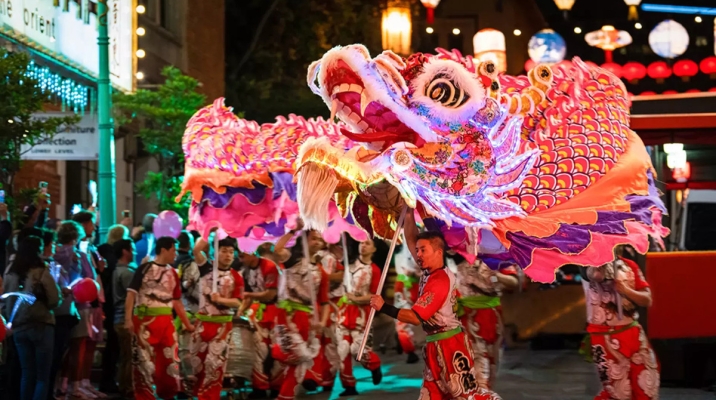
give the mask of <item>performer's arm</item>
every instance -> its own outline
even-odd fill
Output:
[[[275,299],[277,294],[277,289],[268,289],[261,292],[249,292],[245,293],[245,298],[265,303],[271,301]]]
[[[329,304],[323,304],[321,308],[321,316],[320,323],[322,327],[326,327],[328,323],[328,320],[330,316],[330,308]]]
[[[401,322],[413,325],[420,325],[421,323],[420,319],[412,309],[398,309],[392,305],[386,304],[383,298],[378,295],[372,295],[370,298],[370,305],[377,311],[387,315]]]
[[[279,253],[284,250],[289,241],[294,237],[297,232],[303,229],[303,221],[300,219],[298,219],[296,228],[283,235],[276,243],[273,250],[274,253]]]
[[[196,242],[193,251],[195,261],[199,266],[204,265],[207,261],[207,257],[205,251],[208,251],[208,247],[209,247],[208,243],[205,239],[200,237]]]
[[[124,326],[132,335],[134,334],[133,319],[133,310],[136,298],[136,292],[128,290],[125,302],[125,321]]]
[[[506,289],[511,290],[517,288],[519,284],[518,278],[516,276],[512,275],[505,274],[498,272],[496,272],[496,277],[498,281],[499,282],[503,285],[504,285]]]
[[[406,242],[406,244],[408,247],[414,260],[418,259],[416,252],[417,237],[419,233],[416,223],[414,214],[415,210],[409,207],[406,213],[403,229]]]
[[[631,288],[626,285],[624,281],[619,280],[615,280],[615,288],[619,293],[627,298],[639,306],[644,307],[650,307],[652,304],[652,297],[649,288],[645,288],[641,290],[636,290]]]
[[[246,293],[243,301],[237,313],[237,317],[242,315],[250,308],[253,302],[253,301],[248,295],[253,293]]]
[[[237,308],[241,307],[242,303],[241,299],[235,298],[228,298],[222,297],[219,293],[213,292],[215,293],[211,293],[211,301],[216,304],[219,305],[231,308]]]
[[[187,315],[181,300],[177,299],[172,300],[172,305],[174,310],[181,321],[183,325],[185,330],[192,332],[194,331],[194,326],[190,322]]]

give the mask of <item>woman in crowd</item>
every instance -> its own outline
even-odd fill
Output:
[[[45,400],[50,385],[51,359],[53,354],[55,317],[52,310],[60,304],[59,289],[42,257],[44,249],[42,239],[36,236],[29,236],[18,243],[18,252],[9,270],[4,282],[4,292],[21,292],[34,296],[34,303],[14,295],[6,304],[6,313],[8,313],[8,323],[12,325],[13,338],[18,350],[22,371],[21,400]],[[16,302],[23,302],[16,308]]]

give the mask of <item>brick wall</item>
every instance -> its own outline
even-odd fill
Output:
[[[213,0],[209,2],[202,0],[189,0],[185,23],[186,29],[185,35],[188,66],[188,74],[198,79],[203,85],[199,90],[207,95],[209,102],[224,95],[225,85],[225,48],[224,44],[225,6],[225,0]]]
[[[44,181],[48,183],[48,192],[54,205],[61,200],[61,178],[57,171],[57,161],[24,161],[22,168],[15,176],[14,190],[17,195],[22,188],[29,188],[38,187],[40,181]],[[56,212],[55,207],[50,207],[50,217],[54,219]]]

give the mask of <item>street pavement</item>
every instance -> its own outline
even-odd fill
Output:
[[[585,361],[573,350],[550,350],[536,351],[525,348],[505,350],[504,360],[498,375],[496,390],[504,400],[591,400],[601,389],[593,366]],[[337,382],[334,393],[301,393],[299,398],[320,400],[337,399],[386,399],[397,400],[410,399],[417,400],[422,382],[422,362],[410,365],[406,364],[404,355],[397,355],[393,350],[386,355],[380,355],[383,362],[383,382],[377,387],[372,384],[370,373],[358,365],[354,369],[358,384],[359,396],[340,398],[341,384]],[[693,389],[661,388],[660,393],[660,400],[715,400],[716,396],[714,393]]]

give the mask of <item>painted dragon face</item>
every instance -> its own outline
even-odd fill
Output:
[[[364,145],[345,153],[332,147],[325,141],[315,140],[304,143],[299,156],[299,189],[306,182],[299,201],[304,217],[320,228],[323,224],[317,214],[327,201],[325,190],[309,189],[318,181],[335,186],[347,181],[368,203],[384,209],[399,206],[394,196],[381,196],[388,201],[381,202],[375,191],[386,192],[386,186],[393,188],[410,207],[420,203],[428,213],[466,226],[490,226],[493,220],[523,213],[519,205],[502,198],[501,194],[519,185],[537,159],[538,150],[526,147],[519,137],[524,115],[544,99],[544,91],[551,83],[552,73],[549,67],[539,66],[530,72],[530,86],[512,94],[502,93],[496,67],[490,62],[474,65],[471,58],[463,58],[457,51],[449,52],[438,48],[438,55],[416,53],[404,59],[387,50],[373,59],[362,44],[333,48],[308,68],[308,83],[313,92],[321,96],[332,112],[352,129],[341,131],[345,136]]]

